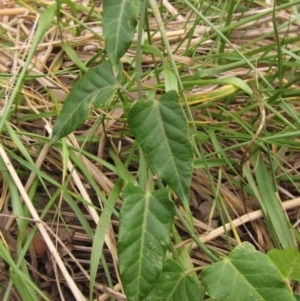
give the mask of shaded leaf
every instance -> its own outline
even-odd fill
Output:
[[[193,152],[188,136],[188,128],[187,121],[179,101],[178,94],[174,91],[169,91],[158,100],[140,100],[134,103],[129,112],[128,118],[128,122],[132,131],[145,154],[155,171],[175,192],[182,201],[188,202],[189,198],[189,190],[191,181]]]
[[[129,47],[133,38],[135,29],[137,22],[137,17],[143,0],[103,0],[103,30],[104,34],[106,51],[113,65],[116,65],[119,60],[125,53]]]
[[[216,263],[204,269],[201,276],[202,282],[209,295],[217,301],[248,301],[252,300],[261,301],[294,301],[296,300],[280,272],[266,254],[256,251],[252,245],[248,243],[244,243],[235,248],[229,256],[221,262]]]
[[[269,257],[278,268],[283,276],[289,279],[290,280],[295,280],[300,281],[300,254],[298,250],[296,249],[286,249],[284,250],[272,249],[267,254]]]
[[[165,261],[163,269],[161,274],[154,288],[150,294],[144,301],[149,301],[153,300],[158,301],[202,301],[204,298],[204,289],[199,281],[192,276],[185,273],[179,265],[172,259],[169,259]]]
[[[104,62],[95,68],[91,69],[81,78],[77,82],[66,99],[61,112],[54,126],[51,142],[54,142],[69,134],[79,126],[83,124],[88,117],[91,106],[93,105],[98,108],[106,105],[112,99],[115,92],[119,85],[122,66],[120,62],[118,66],[119,70],[119,77],[115,78],[112,71],[112,66],[110,62]]]
[[[118,252],[121,278],[124,290],[129,301],[143,300],[149,294],[161,272],[163,265],[164,257],[170,241],[169,234],[175,210],[174,205],[170,200],[167,189],[161,189],[151,193],[143,191],[137,184],[128,183],[123,192],[124,203],[120,212],[120,222]]]

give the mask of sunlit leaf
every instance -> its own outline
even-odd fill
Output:
[[[278,268],[284,277],[288,278],[289,280],[293,280],[300,281],[300,254],[298,250],[299,249],[286,249],[284,250],[272,249],[267,254],[274,263]]]
[[[296,300],[280,272],[267,255],[260,252],[256,251],[252,245],[248,243],[245,243],[235,248],[227,258],[204,269],[201,275],[201,280],[209,295],[217,301],[250,301],[254,300],[259,301],[294,301]]]

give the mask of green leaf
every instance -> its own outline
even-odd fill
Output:
[[[156,172],[175,192],[182,201],[188,203],[189,199],[189,191],[192,173],[192,165],[193,153],[191,144],[188,138],[188,128],[187,121],[179,101],[178,94],[174,91],[169,91],[158,100],[140,100],[134,103],[129,112],[128,117],[128,122],[132,131],[146,156]]]
[[[246,242],[235,248],[227,258],[204,269],[201,276],[202,282],[209,295],[217,301],[249,301],[253,300],[260,301],[294,301],[296,300],[280,272],[267,255],[255,250],[251,244]]]
[[[169,259],[165,261],[163,269],[161,274],[154,288],[150,294],[144,301],[149,301],[153,300],[158,301],[202,301],[204,298],[204,289],[198,280],[194,277],[185,273],[179,265],[172,259]]]
[[[103,30],[104,34],[106,51],[113,65],[116,65],[119,60],[125,53],[129,47],[133,38],[135,29],[137,22],[137,17],[143,0],[103,0]]]
[[[116,79],[113,74],[111,62],[105,62],[90,70],[81,78],[80,78],[71,91],[66,99],[61,112],[54,126],[53,133],[51,141],[52,143],[67,135],[85,122],[89,114],[90,108],[93,104],[97,108],[102,107],[112,100],[114,93],[119,86],[121,72],[122,66],[120,62],[118,65],[119,71],[119,75]]]
[[[163,266],[164,257],[170,241],[169,234],[175,211],[174,204],[170,201],[167,189],[161,189],[151,193],[143,191],[137,184],[128,183],[123,192],[124,203],[120,212],[120,222],[118,252],[121,278],[124,290],[129,301],[134,301],[143,300],[151,291],[162,270]]]
[[[300,254],[298,250],[296,249],[286,249],[284,250],[272,249],[267,254],[272,261],[278,268],[283,276],[289,279],[289,280],[293,280],[300,281]]]

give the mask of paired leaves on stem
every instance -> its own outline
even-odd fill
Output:
[[[150,300],[185,300],[200,301],[204,299],[204,289],[196,278],[188,274],[174,259],[165,259],[170,240],[170,231],[174,216],[175,208],[169,197],[169,191],[165,188],[152,191],[144,191],[138,184],[130,183],[123,190],[124,203],[120,212],[119,244],[118,249],[120,272],[123,286],[129,301]],[[171,90],[157,100],[138,100],[132,106],[128,115],[128,123],[136,139],[144,153],[153,172],[159,176],[178,196],[184,204],[188,204],[192,172],[193,149],[190,142],[187,121],[176,92]],[[88,71],[76,84],[68,96],[54,127],[52,143],[72,132],[88,118],[91,107],[98,108],[105,107],[112,99],[121,82],[122,66],[119,61],[129,47],[133,37],[142,0],[104,0],[104,9],[103,24],[106,50],[111,62],[103,62],[99,66]],[[299,280],[299,274],[292,264],[299,261],[299,253],[293,249],[288,255],[290,265],[287,269],[281,259],[281,254],[274,252],[268,256],[256,251],[250,244],[245,243],[236,248],[227,258],[204,269],[201,276],[205,291],[215,300],[225,301],[238,300],[249,300],[250,295],[252,300],[292,301],[296,300],[286,282],[288,277]],[[279,269],[274,264],[278,265]]]

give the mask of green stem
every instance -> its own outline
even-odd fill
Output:
[[[151,7],[159,29],[162,37],[163,42],[168,54],[168,56],[170,60],[173,71],[177,79],[179,87],[182,92],[182,96],[185,104],[188,115],[190,120],[193,120],[192,112],[191,112],[186,95],[183,91],[183,86],[176,64],[170,45],[163,23],[159,10],[157,5],[156,0],[148,0]],[[196,131],[196,127],[194,124],[193,126]]]
[[[138,35],[136,49],[136,61],[135,59],[136,65],[135,67],[136,71],[136,80],[138,92],[138,98],[142,100],[142,83],[141,79],[142,69],[141,64],[142,66],[142,48],[141,46],[143,42],[143,37],[144,29],[143,31],[145,19],[145,14],[147,1],[145,0],[144,0],[142,4],[141,9],[140,20],[138,30]]]
[[[201,241],[198,237],[194,232],[190,226],[182,215],[179,209],[176,206],[176,215],[180,221],[191,237],[197,245],[203,252],[205,254],[214,262],[218,262],[219,260],[206,246],[205,244],[201,242]]]

